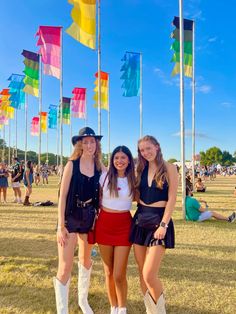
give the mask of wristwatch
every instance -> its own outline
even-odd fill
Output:
[[[161,220],[160,226],[167,229],[168,228],[168,224],[162,221]]]

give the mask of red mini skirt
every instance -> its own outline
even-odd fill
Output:
[[[132,218],[130,212],[118,213],[108,212],[101,210],[98,217],[96,224],[95,231],[95,239],[97,243],[102,245],[121,246],[130,246],[133,244],[129,241],[129,237],[131,228]]]

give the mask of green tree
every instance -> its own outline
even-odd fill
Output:
[[[167,161],[170,163],[174,163],[178,161],[174,158],[171,158]]]
[[[234,164],[235,160],[235,158],[227,151],[223,151],[222,156],[222,165],[225,166],[230,166]]]
[[[211,165],[217,163],[222,163],[222,154],[221,150],[217,147],[210,147],[205,153],[201,151],[200,153],[201,159],[201,164],[204,165]]]

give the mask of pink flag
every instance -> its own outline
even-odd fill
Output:
[[[74,88],[72,92],[74,95],[71,101],[71,108],[72,116],[78,118],[85,119],[86,117],[86,88]]]
[[[44,63],[44,74],[53,76],[59,79],[60,79],[61,73],[61,27],[45,26],[40,26],[35,36],[39,36],[37,43],[37,46],[40,46],[39,52],[42,56],[42,63]]]
[[[31,135],[34,136],[39,136],[39,117],[34,117],[32,118],[31,127]]]

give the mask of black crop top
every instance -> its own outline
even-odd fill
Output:
[[[167,182],[165,181],[163,185],[163,189],[161,189],[156,186],[156,183],[153,179],[151,187],[148,186],[148,166],[146,166],[143,171],[141,176],[141,180],[139,188],[140,194],[140,200],[147,204],[151,204],[160,201],[168,201],[168,193],[169,187]]]

